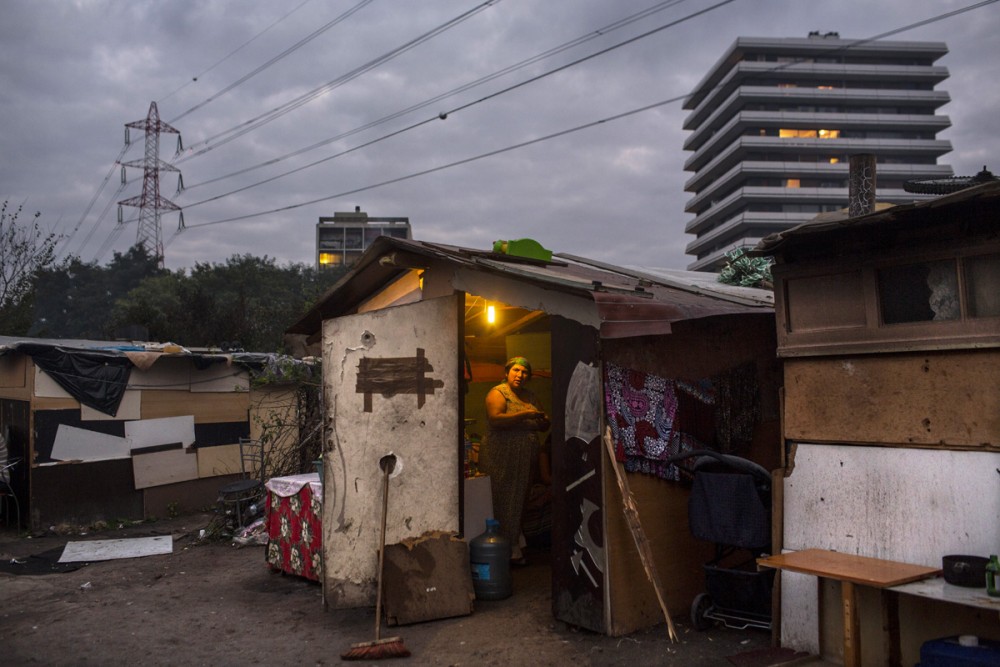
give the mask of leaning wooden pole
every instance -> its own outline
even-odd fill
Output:
[[[668,632],[671,641],[675,643],[679,641],[670,615],[666,605],[661,584],[647,538],[646,538],[639,519],[637,507],[625,476],[616,458],[611,436],[611,430],[608,426],[605,433],[604,440],[610,463],[614,470],[623,500],[623,511],[646,574],[654,588],[657,599],[667,624]]]

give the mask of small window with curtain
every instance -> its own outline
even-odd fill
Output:
[[[898,324],[920,322],[958,320],[961,315],[956,260],[942,260],[916,263],[884,268],[878,271],[878,288],[879,302],[883,324]]]

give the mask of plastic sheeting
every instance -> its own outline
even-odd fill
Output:
[[[35,364],[45,372],[66,391],[83,404],[112,416],[116,414],[127,387],[132,368],[131,360],[119,353],[94,351],[67,350],[62,348],[28,343],[19,345],[19,350],[31,356]]]

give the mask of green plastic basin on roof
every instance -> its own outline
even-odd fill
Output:
[[[545,248],[539,243],[532,239],[516,239],[512,240],[498,240],[493,243],[493,252],[512,256],[530,258],[548,262],[552,257],[552,251]]]

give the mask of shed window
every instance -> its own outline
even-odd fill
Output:
[[[995,317],[1000,316],[1000,254],[989,255],[967,258],[963,261],[964,271],[964,276],[967,287],[968,312],[970,317]]]
[[[943,321],[959,319],[961,315],[956,263],[953,259],[909,264],[885,268],[878,271],[878,292],[883,324],[894,324],[931,321]]]

